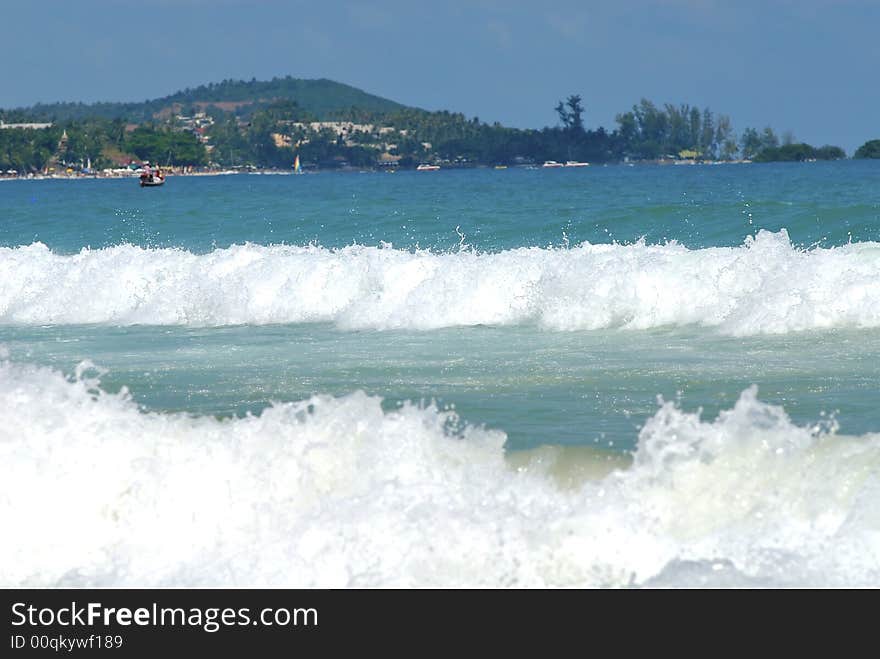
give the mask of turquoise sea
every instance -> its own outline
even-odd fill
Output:
[[[20,532],[0,548],[0,583],[7,586],[102,585],[134,586],[271,585],[338,587],[415,586],[880,586],[880,162],[843,161],[795,164],[609,167],[173,177],[160,189],[139,189],[136,180],[0,181],[0,520]]]

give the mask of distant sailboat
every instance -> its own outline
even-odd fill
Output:
[[[294,165],[294,173],[299,174],[303,173],[302,172],[299,155],[297,154],[295,158]]]

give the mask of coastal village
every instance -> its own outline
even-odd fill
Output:
[[[790,134],[780,139],[771,128],[745,130],[737,136],[728,117],[684,104],[657,106],[645,99],[617,117],[615,130],[586,128],[581,97],[574,95],[556,106],[559,124],[541,129],[515,129],[446,111],[434,112],[410,108],[329,80],[310,81],[286,77],[265,81],[224,81],[144,103],[87,105],[63,103],[11,111],[0,110],[0,179],[31,178],[112,178],[142,175],[146,165],[172,175],[205,175],[247,173],[305,173],[323,170],[392,172],[403,169],[430,172],[442,169],[495,168],[571,169],[605,164],[708,165],[788,160],[809,161],[846,158],[846,153],[838,147],[797,143]]]
[[[277,131],[270,134],[276,148],[295,151],[310,142],[316,136],[328,137],[347,147],[363,147],[377,150],[377,167],[392,169],[399,167],[402,156],[396,153],[398,146],[393,136],[408,137],[408,130],[349,121],[279,121]],[[61,154],[66,152],[69,136],[64,129],[51,161],[42,172],[20,172],[14,169],[0,170],[0,177],[55,178],[139,176],[147,163],[127,154],[115,158],[114,166],[97,169],[93,167],[90,160],[73,162],[65,161]],[[251,164],[228,167],[209,161],[214,148],[209,131],[216,121],[207,113],[201,110],[190,115],[174,114],[165,121],[170,130],[191,134],[204,148],[209,160],[208,164],[201,166],[168,164],[164,166],[166,172],[177,175],[222,174],[263,171],[277,172],[277,168],[259,168]],[[9,123],[0,121],[0,130],[45,130],[53,127],[53,122],[31,122]],[[132,132],[138,128],[138,124],[128,123],[125,127],[126,132]],[[428,153],[432,147],[431,142],[422,142],[421,146]],[[238,120],[239,127],[244,131],[248,126],[247,122]],[[344,161],[334,168],[348,168]],[[161,167],[163,163],[154,163]]]
[[[309,143],[313,136],[328,137],[347,147],[363,147],[377,150],[377,168],[393,171],[400,167],[401,156],[394,138],[409,136],[406,129],[349,121],[279,121],[277,131],[270,134],[276,148],[296,150]],[[20,172],[14,169],[0,170],[0,178],[104,178],[137,177],[143,174],[148,163],[128,155],[117,156],[111,167],[95,168],[89,159],[72,162],[64,160],[61,154],[66,152],[69,138],[67,131],[63,130],[53,157],[42,172]],[[204,148],[209,158],[214,149],[209,130],[216,122],[208,113],[201,111],[191,115],[175,114],[168,118],[167,125],[171,130],[191,134]],[[170,175],[208,175],[246,173],[281,173],[277,168],[260,168],[251,164],[225,167],[210,161],[202,166],[153,163]],[[684,149],[677,155],[655,160],[652,164],[722,164],[751,162],[745,159],[721,161],[707,161],[700,159],[701,153]],[[576,161],[559,162],[551,160],[536,164],[532,159],[521,157],[509,166],[546,169],[584,167],[591,163]],[[31,122],[9,123],[0,121],[0,130],[45,130],[53,127],[53,122]],[[460,169],[469,165],[465,159],[418,164],[416,171],[436,171],[444,167]],[[343,161],[333,169],[363,169],[350,167]],[[432,150],[431,142],[420,142],[426,153]],[[130,123],[125,126],[126,132],[133,132],[139,125]],[[239,120],[240,128],[247,129],[247,123]],[[494,169],[506,169],[508,165],[495,165]],[[470,167],[481,166],[477,162]]]

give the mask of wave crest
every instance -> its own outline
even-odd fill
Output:
[[[795,427],[781,409],[759,402],[752,388],[713,422],[666,404],[644,425],[632,467],[560,488],[545,450],[513,465],[504,455],[504,433],[463,425],[449,412],[411,405],[383,413],[379,399],[362,393],[274,405],[259,415],[227,420],[141,411],[127,395],[103,393],[86,369],[72,380],[43,367],[0,363],[0,454],[6,473],[0,481],[0,516],[15,535],[0,545],[0,583],[6,586],[96,585],[100,586],[285,585],[333,587],[391,586],[852,585],[880,585],[880,436],[842,437],[823,429]]]
[[[178,249],[149,249],[128,245],[57,255],[40,243],[18,248],[0,248],[0,322],[26,324],[69,324],[84,323],[216,326],[246,324],[331,322],[342,328],[412,329],[421,330],[458,326],[536,324],[551,331],[611,328],[644,329],[662,326],[703,325],[735,336],[838,327],[880,327],[880,243],[864,243],[806,250],[794,248],[784,230],[777,233],[762,231],[739,247],[690,250],[679,245],[582,245],[568,249],[519,248],[498,253],[406,251],[385,247],[352,246],[340,249],[314,247],[238,245],[199,255]]]

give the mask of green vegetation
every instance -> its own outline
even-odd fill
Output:
[[[207,156],[204,146],[190,133],[164,130],[151,126],[140,126],[124,139],[124,149],[134,154],[141,160],[153,163],[196,166],[207,164]]]
[[[369,112],[391,112],[404,108],[400,104],[362,91],[347,85],[324,79],[312,80],[298,79],[289,76],[268,81],[245,81],[227,80],[180,91],[159,99],[125,103],[103,102],[90,104],[65,102],[35,105],[31,108],[17,110],[10,122],[21,120],[26,116],[31,120],[63,122],[84,120],[88,118],[119,119],[133,123],[152,121],[162,111],[176,106],[186,114],[217,104],[237,106],[231,109],[237,114],[247,116],[254,111],[279,100],[295,100],[305,110],[316,116],[330,118],[356,107]]]
[[[290,168],[297,154],[305,167],[341,167],[414,166],[423,161],[449,165],[540,164],[547,160],[592,162],[750,159],[761,162],[846,158],[842,149],[831,146],[816,148],[785,136],[782,144],[772,128],[747,128],[738,139],[728,116],[685,104],[657,106],[646,98],[618,116],[613,130],[587,128],[589,112],[581,97],[575,94],[555,104],[558,125],[541,129],[515,129],[446,111],[433,112],[407,107],[329,80],[301,80],[288,77],[262,81],[225,81],[185,90],[160,99],[138,103],[58,104],[1,112],[0,118],[7,122],[54,121],[50,129],[0,129],[0,168],[34,173],[55,166],[94,169],[146,160],[164,165]],[[858,157],[877,157],[880,141],[875,140],[861,147]]]
[[[854,158],[865,159],[880,159],[880,139],[876,139],[868,141],[860,147],[854,154]]]
[[[0,131],[0,171],[12,170],[22,173],[41,170],[47,166],[57,146],[61,132],[53,129],[43,130],[5,129]]]
[[[841,148],[828,145],[818,148],[805,143],[793,143],[775,147],[769,147],[762,150],[753,158],[757,162],[790,161],[833,160],[846,158],[846,154]]]
[[[0,170],[13,169],[20,173],[41,172],[50,167],[84,169],[90,164],[95,169],[127,164],[132,160],[148,160],[155,163],[181,165],[207,165],[206,149],[193,134],[169,129],[165,126],[146,124],[129,133],[121,120],[110,121],[98,118],[77,122],[69,122],[46,129],[3,128],[0,132]]]
[[[104,155],[105,148],[123,144],[125,124],[98,119],[90,119],[85,121],[52,126],[48,129],[15,129],[5,128],[0,131],[0,170],[14,169],[21,173],[42,171],[51,166],[85,168],[90,161],[93,167],[109,166],[110,162]]]
[[[619,138],[625,155],[633,159],[655,159],[664,157],[674,157],[682,151],[693,152],[697,157],[713,160],[717,158],[733,159],[738,151],[730,120],[726,115],[715,115],[708,107],[703,110],[684,104],[677,106],[667,104],[661,110],[645,98],[630,111],[617,116]]]
[[[779,147],[779,140],[774,131],[768,126],[760,134],[755,128],[746,128],[743,133],[740,139],[740,144],[742,156],[745,159],[754,160],[761,152],[768,152]]]

